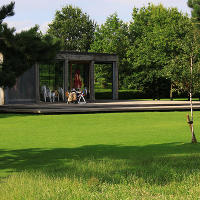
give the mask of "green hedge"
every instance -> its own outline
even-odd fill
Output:
[[[120,100],[137,99],[157,99],[156,95],[149,93],[150,94],[142,92],[144,91],[128,90],[119,90],[119,98]],[[96,92],[95,94],[95,98],[98,99],[112,99],[112,91],[108,92],[104,91],[106,92]],[[189,98],[188,94],[186,93],[173,93],[173,98]],[[170,98],[169,95],[170,94],[161,94],[159,98],[163,99],[164,98]],[[198,93],[197,93],[192,96],[195,98],[200,98],[200,94]]]
[[[150,98],[150,96],[146,94],[141,91],[130,91],[126,90],[128,91],[122,90],[124,91],[119,91],[119,99],[123,100],[132,99],[148,98]],[[112,99],[112,92],[96,92],[95,94],[95,98],[98,99]]]

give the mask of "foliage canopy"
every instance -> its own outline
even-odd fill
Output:
[[[93,42],[94,34],[95,29],[96,25],[94,21],[90,19],[90,17],[79,8],[77,7],[73,7],[72,5],[68,5],[68,6],[62,8],[62,10],[56,12],[54,20],[49,24],[49,28],[47,32],[50,35],[58,39],[60,39],[62,48],[64,50],[89,51],[91,43]]]
[[[158,93],[165,88],[169,91],[170,84],[173,80],[172,76],[168,76],[167,72],[169,69],[171,61],[178,56],[182,57],[184,53],[182,46],[187,38],[188,32],[191,28],[191,22],[189,18],[181,13],[175,8],[165,8],[161,5],[158,6],[150,5],[148,7],[144,7],[140,9],[134,8],[132,16],[133,20],[129,26],[130,34],[130,47],[127,52],[127,56],[130,68],[132,72],[130,76],[127,79],[127,87],[135,87],[138,89],[142,89],[147,91],[151,91],[153,94]],[[175,65],[178,67],[178,64]]]

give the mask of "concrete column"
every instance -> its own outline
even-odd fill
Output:
[[[64,84],[64,100],[67,101],[66,96],[67,95],[65,95],[68,90],[68,80],[69,76],[68,73],[69,63],[68,59],[65,59],[64,64],[63,68],[64,67],[63,73],[64,72],[63,76]]]
[[[70,63],[70,89],[71,91],[73,87],[72,76],[72,63]]]
[[[35,94],[36,96],[35,97],[37,98],[35,99],[37,104],[40,103],[40,84],[39,69],[39,64],[36,63],[35,66],[35,91],[36,93]]]
[[[118,62],[113,62],[113,67],[112,65],[113,69],[113,76],[112,91],[112,96],[113,100],[118,100]]]
[[[89,87],[90,97],[90,101],[93,102],[95,101],[95,97],[94,84],[94,80],[95,82],[94,77],[94,63],[96,62],[92,61],[90,62],[89,73]]]

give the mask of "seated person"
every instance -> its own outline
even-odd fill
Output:
[[[72,89],[70,93],[68,95],[68,103],[76,102],[77,101],[77,97],[76,90],[74,89]]]

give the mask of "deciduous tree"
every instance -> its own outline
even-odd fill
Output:
[[[50,35],[58,39],[60,39],[62,49],[65,50],[88,51],[90,48],[91,43],[93,42],[96,23],[92,20],[90,18],[88,14],[84,13],[83,12],[80,8],[71,6],[72,5],[68,5],[68,6],[63,7],[61,11],[56,12],[54,20],[49,24],[49,28],[47,32]]]
[[[167,74],[162,70],[167,67],[170,60],[176,56],[181,54],[180,47],[178,41],[183,39],[188,31],[183,22],[188,23],[189,18],[181,13],[175,8],[165,8],[161,5],[158,6],[150,5],[148,7],[144,7],[140,9],[134,8],[132,16],[133,16],[133,20],[130,26],[130,41],[131,45],[127,53],[128,55],[130,70],[132,73],[128,78],[129,87],[137,87],[137,89],[142,89],[147,92],[151,91],[152,95],[159,98],[159,92],[163,91],[165,86],[169,92],[171,79]]]

